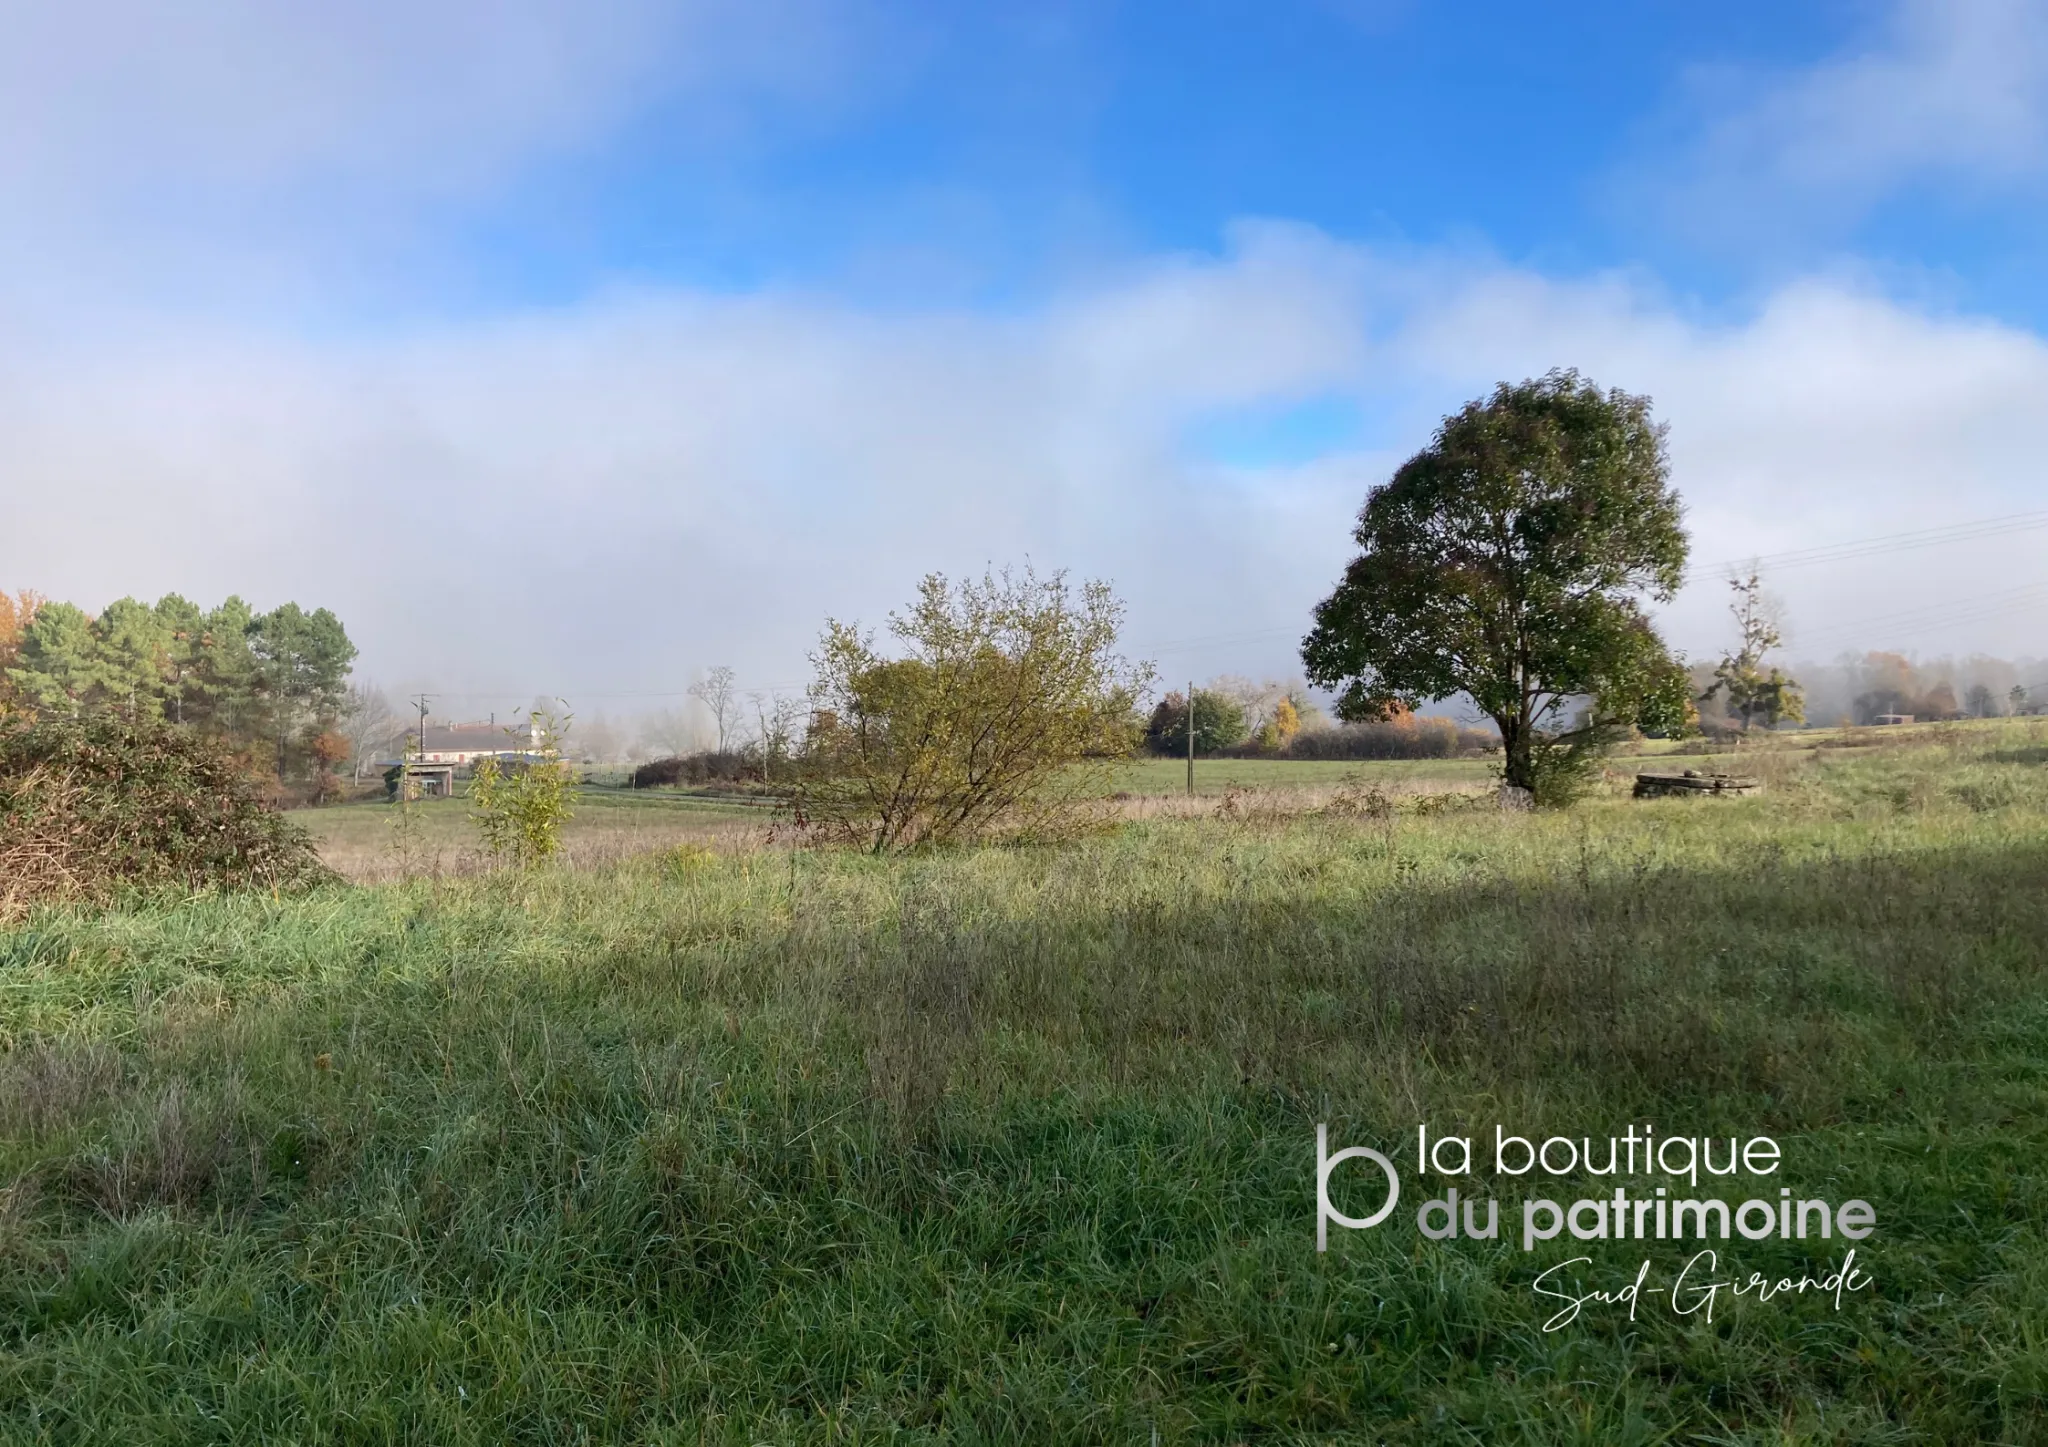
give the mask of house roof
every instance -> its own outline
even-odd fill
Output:
[[[429,723],[420,744],[422,752],[521,752],[529,746],[529,738],[523,729],[509,732],[504,727],[483,723],[448,725],[434,725]]]

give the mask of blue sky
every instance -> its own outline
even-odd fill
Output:
[[[1584,3],[1533,19],[1523,6],[1384,0],[1007,5],[849,4],[784,8],[789,48],[819,51],[797,77],[741,77],[707,98],[701,84],[652,85],[607,127],[537,149],[484,189],[421,201],[322,302],[379,321],[423,310],[563,304],[626,281],[740,289],[792,283],[887,303],[1020,306],[1072,276],[1162,251],[1213,252],[1229,223],[1249,216],[1295,220],[1380,246],[1472,249],[1553,272],[1641,268],[1696,306],[1744,306],[1771,284],[1817,267],[1855,265],[1960,306],[2039,323],[2040,180],[2009,186],[1968,162],[1899,167],[1870,194],[1758,208],[1724,236],[1658,183],[1697,169],[1713,124],[1832,63],[1898,48],[1899,11],[1879,4]],[[315,227],[331,194],[314,172],[232,194],[208,219],[262,237],[284,211]]]
[[[0,580],[97,605],[125,592],[297,596],[341,610],[386,680],[518,701],[540,690],[624,700],[667,696],[716,661],[761,684],[794,682],[824,614],[878,619],[924,571],[1030,559],[1114,578],[1167,671],[1285,673],[1306,609],[1334,578],[1358,501],[1445,413],[1498,380],[1566,364],[1658,399],[1704,562],[2048,507],[2033,440],[2048,394],[2042,247],[2048,175],[2048,10],[2020,0],[1527,6],[1386,0],[938,5],[904,0],[367,0],[349,7],[87,0],[0,8],[12,35],[0,72]],[[1984,580],[2046,584],[2036,532],[1782,578],[1795,646],[2048,653],[2048,615],[2030,603],[1956,626],[1939,620]],[[1704,587],[1670,611],[1673,638],[1697,652],[1717,642],[1719,601]]]

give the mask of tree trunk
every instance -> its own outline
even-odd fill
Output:
[[[1533,790],[1534,784],[1532,731],[1519,717],[1495,718],[1502,736],[1503,752],[1503,784],[1514,788]]]

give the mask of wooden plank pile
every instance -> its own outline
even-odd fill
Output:
[[[1763,785],[1757,778],[1687,769],[1681,774],[1637,774],[1633,794],[1636,798],[1710,795],[1715,796],[1748,794],[1759,791]]]

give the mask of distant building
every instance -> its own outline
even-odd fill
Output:
[[[454,765],[429,765],[415,764],[405,767],[406,774],[412,778],[417,788],[418,797],[451,797],[454,793]],[[395,798],[396,782],[388,782],[387,786]],[[393,775],[399,766],[393,766]]]
[[[1893,725],[1909,725],[1915,723],[1915,715],[1896,713],[1877,714],[1873,719],[1873,723],[1880,726]]]
[[[486,756],[504,760],[535,759],[543,753],[538,725],[531,725],[526,731],[512,730],[486,722],[443,725],[427,724],[423,732],[416,727],[407,731],[402,742],[408,751],[416,750],[410,761],[416,766],[468,767]],[[382,762],[392,766],[406,761],[396,758]]]

